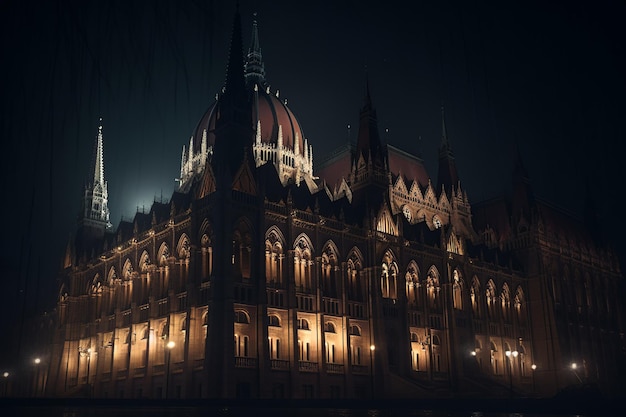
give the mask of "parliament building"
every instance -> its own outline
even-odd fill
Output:
[[[314,141],[304,133],[296,116],[266,80],[256,20],[252,24],[251,43],[245,54],[239,11],[235,15],[224,87],[183,146],[178,187],[167,201],[160,201],[115,226],[109,222],[108,193],[104,170],[106,144],[102,121],[97,129],[93,181],[84,190],[79,220],[60,270],[58,300],[47,370],[37,383],[44,395],[57,397],[214,399],[304,399],[549,397],[576,386],[594,386],[607,397],[623,391],[620,374],[625,368],[623,278],[616,255],[594,235],[588,224],[534,195],[521,158],[512,162],[511,194],[482,202],[470,202],[460,180],[443,113],[437,176],[428,173],[422,159],[381,140],[373,101],[366,83],[356,140],[314,167]]]

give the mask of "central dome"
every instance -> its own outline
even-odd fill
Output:
[[[304,155],[304,134],[298,121],[285,102],[279,99],[276,94],[271,94],[268,87],[263,91],[255,91],[252,100],[252,118],[251,123],[255,124],[257,138],[260,130],[260,139],[261,143],[279,146],[279,133],[282,133],[282,146],[299,155]],[[202,139],[206,134],[206,143],[210,149],[215,145],[215,137],[214,133],[217,117],[217,100],[208,109],[202,117],[193,133],[193,154],[201,153]]]
[[[278,91],[272,93],[265,77],[265,71],[259,44],[256,18],[253,25],[252,41],[245,60],[243,74],[251,108],[250,127],[256,132],[253,141],[250,145],[253,151],[256,167],[271,162],[275,167],[283,185],[291,180],[298,183],[303,180],[311,180],[313,173],[312,148],[309,144],[296,117],[287,105],[286,100],[280,101]],[[180,189],[187,189],[193,178],[204,171],[205,164],[214,152],[216,139],[215,130],[218,123],[221,95],[217,95],[215,101],[202,116],[191,136],[188,149],[183,148],[180,178]],[[229,63],[237,66],[242,64],[235,61]],[[236,50],[232,48],[231,55]]]

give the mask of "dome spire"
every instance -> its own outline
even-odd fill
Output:
[[[246,82],[249,88],[252,84],[257,84],[264,89],[268,86],[267,82],[265,79],[265,73],[258,33],[257,12],[253,13],[253,21],[252,36],[250,46],[248,50],[244,71]]]

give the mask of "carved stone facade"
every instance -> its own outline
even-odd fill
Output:
[[[380,142],[368,88],[357,144],[312,173],[312,148],[298,127],[288,133],[279,118],[263,123],[256,100],[266,87],[258,42],[254,35],[248,65],[240,65],[241,33],[236,15],[226,87],[201,122],[182,158],[180,187],[167,203],[155,202],[148,213],[137,213],[132,222],[121,221],[114,233],[102,224],[94,257],[75,244],[70,245],[61,277],[55,336],[52,345],[45,390],[48,395],[129,398],[390,398],[550,396],[581,381],[597,384],[606,395],[615,393],[619,367],[624,363],[622,303],[617,295],[623,280],[614,255],[581,233],[582,225],[526,195],[529,211],[518,210],[522,205],[501,200],[471,205],[459,182],[444,126],[442,146],[439,184],[435,188],[419,159]],[[285,114],[296,120],[283,102]],[[574,360],[581,368],[571,370]]]

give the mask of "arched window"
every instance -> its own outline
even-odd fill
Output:
[[[348,258],[346,272],[347,270],[347,276],[348,288],[347,295],[350,300],[359,301],[363,301],[364,297],[363,291],[364,287],[361,282],[360,273],[362,266],[362,258],[359,251],[356,247],[351,250]]]
[[[235,318],[234,321],[235,323],[248,324],[250,323],[250,319],[246,311],[240,310],[236,310],[234,314],[235,314]]]
[[[202,280],[205,281],[211,276],[213,263],[212,230],[210,225],[208,219],[204,219],[200,228],[199,236],[201,236],[200,241],[201,246],[202,262]]]
[[[437,269],[434,265],[429,268],[426,280],[427,296],[430,308],[435,309],[439,307],[439,293],[440,289],[439,280],[439,274]]]
[[[510,319],[510,300],[511,296],[510,295],[510,291],[509,287],[507,283],[504,283],[502,288],[501,297],[502,315],[505,321],[509,321]]]
[[[470,297],[472,306],[472,310],[473,314],[477,317],[481,317],[482,313],[481,308],[481,298],[480,283],[477,277],[475,275],[472,280],[472,285],[470,289]]]
[[[337,276],[339,272],[338,261],[338,251],[336,246],[332,241],[328,241],[325,245],[322,251],[321,262],[321,266],[322,286],[325,296],[336,298],[338,297],[338,278]]]
[[[281,326],[279,317],[277,315],[271,314],[269,315],[268,316],[268,326],[279,327]]]
[[[294,271],[296,287],[302,291],[309,291],[313,289],[312,276],[311,272],[313,249],[310,240],[306,235],[302,234],[296,239],[294,246]]]
[[[350,328],[350,335],[353,336],[361,336],[361,330],[358,325],[351,325]]]
[[[514,307],[516,315],[517,320],[520,325],[526,325],[526,308],[524,296],[524,293],[521,286],[517,286],[516,293],[514,301]]]
[[[167,262],[170,255],[168,246],[164,241],[160,246],[158,252],[157,258],[159,263],[159,266],[163,267],[167,266]]]
[[[432,220],[433,222],[433,226],[436,230],[437,229],[441,228],[442,224],[441,220],[438,215],[434,215]]]
[[[496,304],[496,290],[494,282],[490,279],[487,283],[485,291],[485,294],[487,306],[487,311],[490,319],[495,319],[496,317],[495,302]]]
[[[463,281],[460,273],[458,269],[454,269],[453,274],[453,305],[454,309],[459,310],[463,310],[463,296],[462,298],[463,290]]]
[[[384,298],[397,299],[397,277],[398,269],[397,264],[394,257],[392,253],[388,250],[384,255],[382,263],[381,286],[382,297]]]
[[[420,285],[419,280],[419,269],[414,260],[409,263],[405,277],[406,285],[406,295],[408,304],[415,307],[419,305],[418,294],[418,289]]]
[[[324,327],[324,331],[330,333],[336,333],[335,327],[334,323],[330,322],[326,322]]]
[[[279,285],[283,283],[283,261],[284,257],[283,253],[284,241],[280,232],[276,227],[272,227],[266,232],[265,247],[265,258],[266,280],[268,284],[272,284]]]
[[[299,330],[310,330],[310,328],[308,320],[303,318],[298,318],[297,321],[297,326]]]

